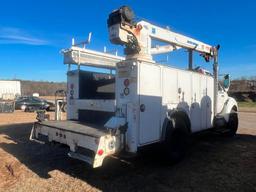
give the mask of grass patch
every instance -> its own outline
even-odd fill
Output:
[[[238,107],[249,107],[254,108],[255,107],[256,109],[256,102],[238,102]]]

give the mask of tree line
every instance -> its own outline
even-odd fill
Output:
[[[54,96],[56,91],[62,89],[62,90],[66,90],[66,86],[67,86],[66,82],[53,82],[35,81],[21,80],[21,94],[24,95],[29,96],[27,95],[32,95],[33,93],[37,93],[41,96]]]

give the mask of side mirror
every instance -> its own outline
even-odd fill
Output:
[[[224,86],[225,91],[229,91],[228,90],[230,86],[230,75],[228,74],[227,73],[224,77],[223,84],[223,88]]]

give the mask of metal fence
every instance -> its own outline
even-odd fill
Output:
[[[13,113],[15,109],[15,102],[13,101],[0,101],[0,113]]]

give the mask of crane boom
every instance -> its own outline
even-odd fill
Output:
[[[179,47],[183,48],[190,49],[203,53],[212,55],[212,51],[211,50],[212,46],[209,45],[202,42],[186,36],[176,33],[168,29],[162,28],[145,21],[142,21],[138,22],[138,25],[141,25],[142,27],[147,29],[148,33],[148,34],[152,39],[156,39],[163,42],[170,44],[175,47]]]
[[[214,47],[212,46],[192,38],[179,34],[168,29],[157,26],[145,21],[134,22],[134,13],[128,6],[124,6],[119,9],[114,11],[109,15],[108,24],[110,41],[115,44],[125,45],[125,54],[129,57],[138,58],[146,60],[152,60],[152,55],[166,53],[182,48],[198,52],[208,61],[214,56]],[[166,45],[152,47],[152,41],[155,39],[168,45]]]

